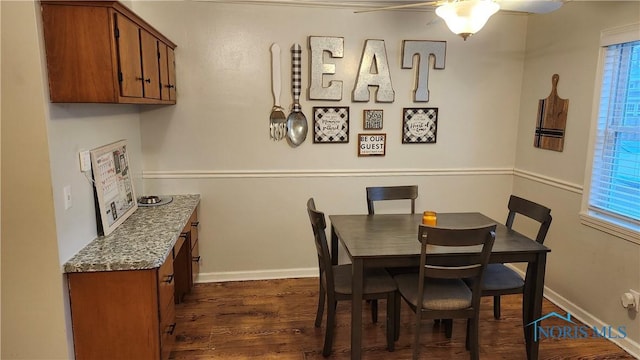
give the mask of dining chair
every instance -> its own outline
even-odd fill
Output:
[[[310,198],[307,202],[307,210],[313,231],[319,266],[319,298],[315,323],[315,327],[321,327],[326,297],[327,311],[325,339],[322,355],[326,357],[331,354],[334,335],[337,302],[343,300],[352,301],[352,271],[351,264],[337,265],[332,265],[331,258],[326,237],[326,224],[324,212],[316,210],[314,198]],[[372,269],[365,269],[363,284],[363,299],[386,299],[386,331],[387,347],[390,352],[394,350],[396,316],[399,312],[400,302],[398,297],[396,284],[392,277],[382,267]]]
[[[489,224],[479,227],[454,229],[435,227],[419,224],[418,239],[421,243],[420,266],[419,273],[398,275],[394,277],[401,295],[404,300],[415,313],[415,330],[413,344],[413,359],[418,359],[420,351],[420,335],[422,319],[453,319],[458,318],[467,319],[466,349],[470,351],[470,359],[479,359],[478,325],[482,278],[494,243],[496,224]],[[429,245],[433,245],[444,248],[457,247],[454,251],[472,251],[474,256],[460,256],[455,264],[440,263],[435,265],[433,258],[437,260],[437,255],[427,255],[427,249]],[[476,280],[475,285],[469,288],[462,278],[472,278]],[[476,247],[481,245],[480,252],[468,247]]]
[[[374,202],[380,201],[397,200],[410,200],[411,210],[411,214],[415,214],[415,201],[418,196],[418,185],[408,185],[406,186],[389,186],[367,187],[366,190],[368,214],[371,215],[375,214]],[[394,268],[386,268],[392,275],[409,272],[415,272],[416,268],[406,267],[398,267]],[[377,322],[378,305],[376,300],[371,300],[367,302],[370,303],[372,311],[372,321]]]
[[[493,296],[494,319],[500,319],[500,296],[503,295],[523,293],[525,281],[517,272],[502,264],[489,264],[486,269],[482,284],[482,292],[483,296]],[[552,221],[551,210],[544,206],[523,198],[511,194],[508,204],[509,213],[505,225],[511,230],[517,213],[540,223],[535,241],[541,244],[543,244]],[[525,276],[529,276],[529,270],[528,268]],[[523,298],[523,303],[528,300]]]
[[[393,200],[411,200],[411,214],[415,214],[415,201],[418,195],[418,185],[411,185],[409,186],[395,186],[373,187],[366,187],[368,214],[370,215],[375,214],[374,207],[374,202],[378,201]]]

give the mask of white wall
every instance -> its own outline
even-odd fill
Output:
[[[420,184],[418,210],[480,210],[503,220],[506,200],[510,191],[521,83],[526,16],[498,15],[479,34],[466,41],[452,34],[433,12],[416,11],[355,14],[349,9],[220,4],[207,2],[135,2],[133,8],[152,23],[162,24],[162,31],[176,43],[178,104],[173,107],[141,112],[141,125],[145,191],[152,193],[198,192],[202,194],[201,247],[203,279],[218,279],[234,275],[250,277],[265,270],[290,274],[317,267],[309,224],[304,207],[308,197],[315,196],[319,207],[328,213],[366,212],[365,186],[381,184]],[[336,104],[350,107],[350,140],[348,144],[312,144],[310,131],[307,141],[297,148],[268,139],[268,119],[272,104],[269,46],[276,41],[283,49],[283,105],[290,106],[290,46],[296,41],[303,46],[303,89],[307,86],[309,72],[307,42],[309,35],[345,37],[344,58],[332,60],[338,69],[334,79],[343,80],[343,100]],[[396,100],[391,104],[351,102],[351,96],[365,39],[385,39]],[[402,40],[447,40],[446,70],[429,70],[430,102],[413,104],[414,71],[400,69]],[[402,107],[439,107],[437,144],[401,145]],[[385,158],[358,158],[357,154],[357,134],[362,132],[362,109],[384,109],[384,131],[388,138]],[[329,106],[337,103],[325,101],[308,101],[303,90],[302,107],[309,121],[313,106]]]
[[[548,258],[546,286],[552,291],[549,295],[574,314],[585,321],[617,326],[626,326],[630,341],[622,344],[640,357],[640,316],[621,307],[620,296],[631,288],[640,290],[640,246],[580,224],[578,216],[581,205],[585,166],[590,159],[587,152],[598,57],[600,30],[640,21],[640,2],[568,2],[559,10],[547,16],[531,16],[527,30],[527,49],[519,121],[514,192],[549,206],[554,217],[546,243],[552,250]],[[551,90],[551,78],[554,73],[559,74],[558,95],[569,100],[569,106],[564,151],[558,152],[533,148],[533,141],[538,99],[546,98]]]

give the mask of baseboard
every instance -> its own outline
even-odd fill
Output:
[[[545,286],[544,291],[544,297],[551,302],[570,314],[581,322],[590,327],[596,326],[596,327],[601,328],[610,325],[605,323],[601,320],[578,306],[554,291]],[[640,359],[640,344],[627,337],[622,339],[618,338],[609,338],[608,340],[613,342],[635,358]],[[506,264],[511,268],[520,274],[524,277],[524,272],[514,266]]]
[[[249,271],[223,272],[201,273],[197,276],[196,283],[224,282],[233,281],[265,280],[276,279],[297,278],[318,277],[318,267],[313,268],[307,268],[287,269],[271,270]]]

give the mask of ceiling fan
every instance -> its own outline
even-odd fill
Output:
[[[565,0],[438,0],[440,1],[421,2],[390,6],[373,9],[356,11],[356,13],[387,10],[412,8],[425,6],[430,7],[435,7],[436,14],[444,20],[451,31],[465,39],[481,30],[491,16],[500,10],[511,12],[534,13],[538,14],[551,12],[560,8]]]

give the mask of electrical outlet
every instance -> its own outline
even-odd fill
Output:
[[[83,172],[90,171],[91,169],[91,163],[90,152],[88,151],[81,151],[79,152],[80,164],[80,170]]]

